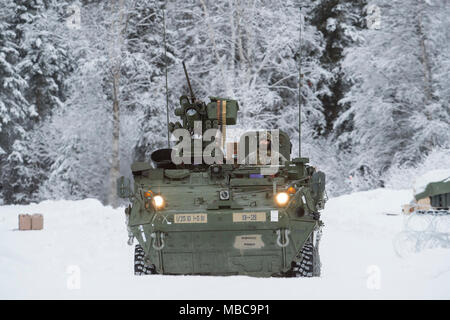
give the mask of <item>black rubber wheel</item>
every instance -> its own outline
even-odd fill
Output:
[[[311,235],[305,243],[303,247],[300,252],[301,259],[300,262],[292,262],[292,266],[290,271],[288,272],[288,276],[295,277],[320,277],[321,265],[318,247],[318,240],[314,246],[313,241],[313,236]]]
[[[151,265],[146,264],[144,259],[145,255],[145,253],[141,245],[140,246],[139,244],[135,246],[134,267],[134,274],[137,275],[145,275],[156,274],[155,266],[153,264]]]

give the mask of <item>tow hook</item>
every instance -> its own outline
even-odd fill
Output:
[[[152,233],[151,234],[151,238],[154,239],[152,245],[152,247],[156,250],[161,250],[164,248],[165,244],[164,240],[165,234],[160,232],[154,232]],[[157,243],[159,242],[160,244],[158,245]],[[158,236],[159,234],[159,238]]]
[[[277,231],[276,229],[277,237],[277,245],[282,248],[287,247],[289,244],[289,238],[290,230],[288,229],[278,229]],[[284,232],[284,237],[285,241],[283,244],[281,241],[282,236],[282,232]]]

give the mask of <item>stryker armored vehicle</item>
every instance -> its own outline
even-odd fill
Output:
[[[438,248],[450,248],[450,169],[445,169],[441,170],[433,170],[428,172],[422,176],[418,177],[414,186],[414,199],[408,204],[403,206],[403,212],[405,215],[403,231],[396,235],[394,239],[394,249],[398,256],[403,257],[407,257],[424,250]]]
[[[125,210],[131,246],[136,238],[138,243],[135,247],[135,274],[202,275],[244,275],[264,277],[320,276],[320,263],[318,249],[322,225],[319,214],[325,203],[325,175],[308,164],[308,158],[291,158],[292,144],[287,134],[281,131],[254,131],[241,137],[239,141],[225,144],[226,126],[236,125],[239,105],[237,100],[213,97],[206,103],[195,98],[185,69],[191,95],[180,97],[180,106],[174,112],[182,121],[168,124],[172,136],[179,129],[186,134],[178,142],[192,142],[191,147],[185,147],[184,157],[179,147],[156,150],[151,156],[153,163],[137,162],[131,166],[134,182],[134,189],[129,179],[122,177],[118,180],[118,195],[133,202]],[[210,129],[217,129],[220,138],[216,135],[207,142],[205,137]],[[259,154],[265,148],[272,161],[261,161]],[[204,156],[209,147],[213,163]],[[258,143],[251,142],[254,137]]]
[[[450,214],[449,207],[450,209],[450,170],[433,170],[418,178],[414,187],[414,198],[409,205],[403,205],[403,213],[408,214],[413,212],[422,213],[445,214]]]

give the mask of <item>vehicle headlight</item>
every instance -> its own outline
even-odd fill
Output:
[[[160,195],[155,195],[153,198],[153,203],[156,209],[162,209],[160,208],[164,207],[165,202],[163,197]]]
[[[276,202],[279,206],[283,206],[287,204],[289,200],[289,195],[285,192],[281,192],[277,193],[275,198]]]

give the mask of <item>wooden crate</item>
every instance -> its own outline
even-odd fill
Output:
[[[41,230],[43,229],[43,225],[44,221],[43,220],[43,215],[41,214],[33,214],[32,216],[31,229],[34,230]]]
[[[34,215],[26,214],[19,214],[18,218],[19,222],[19,230],[42,230],[43,228],[43,215],[41,214],[32,214]]]
[[[19,230],[31,230],[32,226],[32,219],[31,215],[27,214],[19,214],[19,218],[18,216],[19,222]]]

